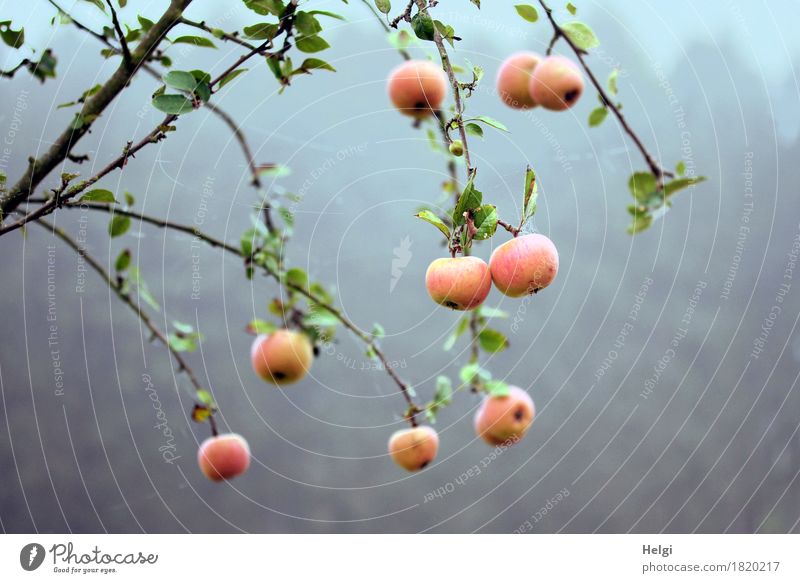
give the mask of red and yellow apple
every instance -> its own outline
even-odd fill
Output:
[[[435,459],[438,450],[439,440],[437,432],[429,426],[420,426],[396,431],[390,438],[388,446],[389,454],[394,462],[408,471],[417,471],[422,469]]]
[[[532,99],[539,105],[549,110],[554,110],[558,111],[567,109],[575,104],[583,92],[584,88],[584,80],[576,64],[567,58],[560,56],[550,56],[538,63],[532,73],[529,85],[529,92]]]
[[[499,291],[510,297],[520,297],[534,293],[548,286],[554,279],[557,273],[559,264],[558,254],[555,246],[551,240],[542,234],[529,234],[516,237],[495,249],[490,258],[489,264],[492,280]]]
[[[468,256],[451,258],[440,258],[433,261],[427,269],[425,280],[427,290],[430,296],[436,303],[455,310],[471,310],[481,305],[488,295],[491,288],[491,275],[487,263],[478,257]]]
[[[237,434],[229,433],[210,437],[203,442],[198,451],[198,463],[201,471],[209,480],[216,481],[227,480],[242,474],[247,470],[250,464],[250,452],[249,445],[243,437]]]
[[[390,74],[388,82],[388,91],[391,101],[402,114],[419,119],[425,118],[440,108],[447,94],[447,79],[442,68],[431,61],[423,60],[409,60],[395,68]]]
[[[541,56],[533,52],[523,51],[514,54],[507,58],[500,66],[496,80],[497,92],[507,106],[517,109],[528,109],[536,106],[536,102],[531,95],[529,88],[532,73],[537,65],[541,60]]]
[[[511,386],[508,395],[502,396],[487,395],[482,402],[475,416],[475,429],[478,436],[491,445],[510,445],[520,440],[524,435],[534,420],[535,410],[533,401],[527,392],[516,386]]]
[[[256,374],[266,382],[278,385],[294,383],[305,377],[313,361],[313,348],[310,339],[303,333],[286,329],[281,329],[268,334],[259,335],[254,341],[251,348],[251,363]]]

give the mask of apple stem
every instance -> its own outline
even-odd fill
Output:
[[[514,239],[518,236],[521,230],[520,228],[516,228],[502,220],[498,219],[497,223],[513,235]]]

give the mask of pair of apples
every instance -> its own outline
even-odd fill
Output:
[[[540,234],[529,234],[517,237],[499,246],[492,254],[488,265],[482,259],[472,256],[436,259],[430,265],[426,273],[426,287],[430,296],[436,303],[455,310],[472,310],[481,305],[488,295],[493,281],[499,291],[510,297],[516,298],[535,293],[549,285],[557,274],[559,263],[556,247],[550,239]]]
[[[499,396],[486,395],[476,414],[474,423],[476,432],[484,441],[494,446],[506,446],[514,444],[524,436],[534,419],[535,406],[527,392],[518,387],[511,387],[507,395]],[[241,435],[229,433],[208,438],[202,443],[198,452],[198,463],[202,473],[210,480],[217,482],[233,478],[245,472],[250,467],[251,455],[249,445]],[[431,426],[420,426],[396,431],[391,437],[388,445],[389,455],[397,465],[411,472],[423,469],[434,460],[438,452],[439,440],[437,432]]]
[[[532,423],[535,415],[535,405],[529,394],[519,387],[511,386],[507,395],[486,395],[475,415],[474,426],[477,435],[492,446],[510,446],[522,439]],[[436,457],[439,445],[438,433],[431,426],[419,426],[396,431],[389,440],[389,453],[394,462],[401,467],[411,472],[421,470],[430,464]]]
[[[513,54],[502,63],[496,79],[497,92],[506,105],[516,109],[528,109],[539,105],[548,110],[561,111],[570,108],[578,101],[584,90],[584,80],[575,62],[561,56],[544,57],[532,52],[524,51]],[[448,81],[441,67],[431,61],[419,60],[409,60],[394,69],[390,74],[387,86],[390,99],[396,108],[405,115],[418,119],[422,119],[431,115],[440,108],[448,92]]]

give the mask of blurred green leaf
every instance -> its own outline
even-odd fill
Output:
[[[529,22],[537,22],[539,17],[536,8],[530,5],[524,4],[514,5],[518,14],[524,19]]]

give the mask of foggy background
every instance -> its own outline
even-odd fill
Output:
[[[676,195],[672,211],[634,239],[626,234],[629,174],[646,166],[611,116],[597,129],[585,123],[597,100],[591,88],[568,113],[506,109],[493,92],[498,63],[516,49],[544,50],[552,34],[548,23],[520,20],[510,3],[447,0],[433,10],[464,39],[452,53],[455,62],[482,64],[487,76],[467,105],[467,114],[494,116],[512,129],[469,140],[481,191],[508,221],[517,216],[526,164],[534,166],[542,185],[534,229],[554,239],[562,263],[555,283],[530,301],[506,298],[493,289],[486,304],[509,312],[513,318],[491,323],[510,337],[510,348],[483,361],[494,374],[529,391],[537,405],[537,419],[523,441],[498,455],[474,435],[472,420],[479,398],[463,391],[439,415],[440,452],[434,465],[408,475],[386,456],[387,437],[402,425],[403,400],[384,371],[369,370],[362,343],[340,330],[334,354],[318,357],[307,380],[281,390],[262,383],[250,369],[248,321],[267,317],[266,305],[280,290],[261,275],[248,282],[238,258],[192,244],[191,237],[135,223],[127,235],[108,241],[106,214],[59,210],[55,222],[75,236],[88,219],[87,249],[108,266],[127,247],[163,310],[153,318],[162,329],[172,319],[193,323],[204,335],[200,350],[186,357],[217,399],[222,429],[244,434],[254,454],[247,474],[226,484],[210,484],[196,468],[196,447],[210,429],[190,421],[189,383],[174,370],[165,347],[148,341],[147,331],[91,271],[80,292],[77,256],[36,225],[0,239],[0,484],[0,525],[5,532],[515,532],[800,532],[800,483],[798,293],[794,264],[800,233],[800,172],[797,2],[577,2],[579,19],[592,25],[602,44],[587,60],[602,80],[617,65],[623,112],[657,158],[671,169],[680,159],[709,182]],[[309,1],[308,6],[342,12],[348,22],[323,19],[331,49],[319,55],[339,70],[298,77],[283,94],[262,59],[213,98],[243,126],[259,163],[281,163],[293,171],[275,184],[302,196],[286,258],[335,288],[337,304],[366,331],[379,321],[388,333],[381,345],[424,402],[431,398],[437,374],[456,376],[468,357],[464,336],[449,353],[440,348],[460,316],[430,302],[422,282],[428,262],[444,253],[436,230],[411,216],[419,205],[439,201],[446,160],[388,104],[385,76],[401,60],[364,4]],[[136,209],[189,225],[199,219],[204,230],[237,245],[256,199],[239,147],[217,117],[203,109],[181,117],[167,140],[148,147],[97,186],[137,196]],[[118,60],[103,61],[98,42],[69,25],[48,25],[56,10],[43,0],[25,3],[0,1],[3,18],[25,26],[27,45],[55,50],[58,76],[42,85],[23,71],[1,83],[0,134],[12,153],[4,170],[14,184],[27,162],[70,122],[74,110],[55,108],[108,77]],[[74,152],[91,154],[90,163],[66,166],[88,176],[119,154],[126,141],[146,135],[164,115],[148,106],[158,82],[143,74],[107,110]],[[218,49],[171,47],[175,69],[222,71],[242,52],[237,45],[215,40]],[[238,4],[195,1],[185,15],[231,31],[266,19]],[[63,6],[96,31],[109,22],[91,3],[65,1]],[[176,461],[165,463],[153,389],[173,433]],[[131,1],[119,16],[135,27],[137,12],[155,19],[167,3]],[[49,313],[53,312],[64,387],[59,392],[53,369]],[[409,250],[410,260],[390,293],[396,249]],[[485,259],[508,235],[501,232],[474,252]],[[7,70],[24,55],[2,47],[0,63]],[[436,54],[433,43],[413,49],[417,57]],[[198,300],[192,297],[193,265],[200,276]],[[552,2],[562,23],[570,18],[559,2]],[[620,346],[616,338],[628,322],[633,326]],[[56,187],[58,170],[41,187]],[[48,299],[48,260],[54,280]]]

